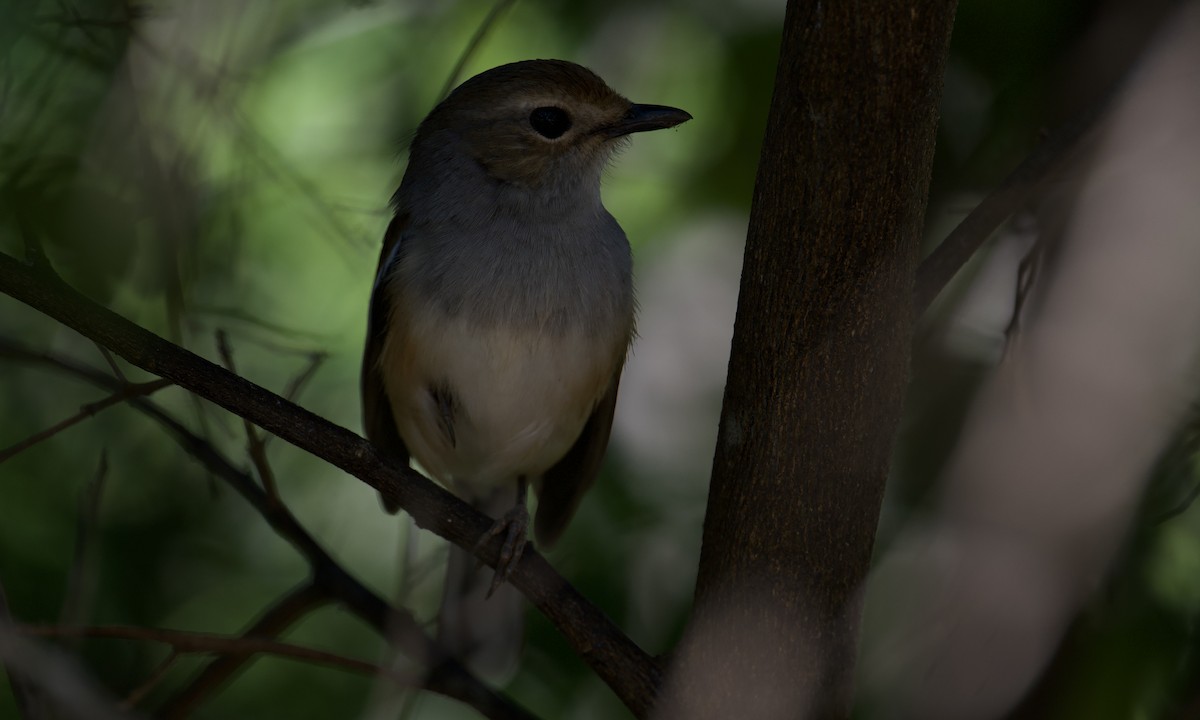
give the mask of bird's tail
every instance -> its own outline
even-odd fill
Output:
[[[495,571],[486,566],[477,569],[478,561],[466,551],[451,545],[444,592],[439,613],[438,639],[445,648],[475,673],[494,682],[507,679],[515,672],[523,644],[524,605],[522,595],[507,582],[500,586],[490,599],[486,597]],[[513,499],[502,492],[495,497],[476,506],[492,518],[500,517],[512,507]]]

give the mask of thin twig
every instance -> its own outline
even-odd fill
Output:
[[[503,12],[515,4],[515,0],[498,0],[476,30],[459,57],[439,95],[439,102],[447,96],[455,86],[465,67]]]
[[[1030,294],[1035,283],[1041,266],[1042,250],[1042,240],[1038,237],[1018,265],[1017,279],[1012,314],[1004,332],[1004,346],[1001,359],[1007,358],[1018,339],[1022,317]]]
[[[156,687],[161,683],[178,662],[182,655],[173,649],[164,660],[156,667],[142,684],[132,690],[120,704],[123,709],[133,709]]]
[[[951,280],[1004,221],[1028,202],[1045,181],[1063,168],[1077,153],[1086,138],[1090,136],[1107,106],[1106,101],[1073,119],[1051,134],[1032,151],[1018,167],[962,220],[959,224],[920,264],[915,280],[914,307],[916,316],[920,317]]]
[[[312,352],[309,357],[309,365],[289,381],[284,390],[284,397],[291,402],[297,402],[299,395],[307,384],[313,378],[328,356],[323,352]],[[271,442],[276,436],[268,435],[262,439],[263,446],[269,446]]]
[[[60,623],[64,625],[83,625],[91,602],[94,583],[92,559],[95,555],[93,541],[108,470],[107,448],[101,452],[97,469],[81,496],[77,518],[73,558],[64,602],[60,615]]]
[[[285,387],[283,395],[287,399],[292,402],[296,402],[302,390],[315,375],[328,356],[325,352],[314,352],[309,355],[309,362],[305,369],[292,378]]]
[[[27,625],[17,624],[12,627],[19,632],[38,637],[73,638],[97,638],[139,640],[169,645],[178,654],[213,654],[225,656],[270,655],[349,671],[366,675],[383,677],[401,683],[408,682],[408,678],[391,670],[372,663],[316,649],[283,642],[269,638],[246,636],[231,636],[199,632],[114,625],[76,627],[56,625]]]
[[[290,591],[275,602],[253,623],[241,634],[242,638],[275,638],[314,610],[327,603],[330,598],[322,589],[311,582],[307,582]],[[158,715],[167,718],[185,718],[206,698],[252,659],[249,655],[240,654],[236,655],[225,655],[213,661],[186,687],[178,693],[160,709]]]
[[[280,498],[276,484],[274,474],[266,455],[264,443],[253,424],[243,417],[243,424],[247,440],[249,454],[269,499],[275,502],[280,502]],[[232,373],[236,373],[233,357],[227,334],[224,330],[217,330],[216,337],[218,351],[226,368]]]
[[[317,342],[323,339],[319,333],[286,326],[260,318],[242,308],[215,306],[197,303],[190,306],[190,310],[194,315],[211,316],[222,321],[232,321],[240,325],[246,325],[250,327],[282,338],[293,339],[299,338],[311,342]],[[303,348],[285,348],[280,345],[262,343],[268,347],[291,353],[310,354],[314,350]]]
[[[115,376],[120,380],[125,383],[129,382],[113,356],[109,350],[96,342],[95,346],[107,363]]]
[[[0,463],[7,461],[18,454],[82,421],[95,415],[105,409],[137,397],[144,397],[173,384],[171,380],[160,379],[143,383],[126,383],[118,391],[99,401],[83,405],[79,412],[5,449],[0,451]]]

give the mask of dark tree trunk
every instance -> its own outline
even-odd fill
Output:
[[[866,4],[793,0],[788,5],[774,95],[757,178],[728,377],[704,531],[694,618],[674,663],[665,709],[672,717],[844,717],[849,715],[861,598],[909,371],[913,280],[927,197],[945,60],[955,8],[954,0],[883,0]]]

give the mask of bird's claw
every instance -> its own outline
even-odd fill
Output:
[[[501,517],[495,521],[489,530],[483,534],[474,549],[474,554],[478,554],[489,541],[494,537],[503,535],[503,540],[494,576],[486,597],[490,598],[501,585],[508,579],[512,569],[522,556],[527,542],[526,534],[529,523],[529,512],[522,503],[515,506]],[[484,562],[480,561],[480,567]]]

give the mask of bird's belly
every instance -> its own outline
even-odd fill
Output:
[[[392,344],[383,351],[382,367],[399,432],[414,458],[434,477],[461,493],[481,495],[491,488],[522,475],[534,479],[561,459],[574,443],[595,406],[610,385],[625,349],[621,331],[608,338],[590,337],[582,331],[546,332],[485,330],[461,318],[442,317],[438,321],[407,326],[406,342]]]

